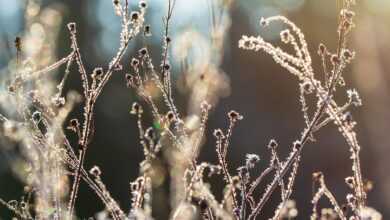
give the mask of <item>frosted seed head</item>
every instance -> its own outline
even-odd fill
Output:
[[[156,134],[153,128],[151,127],[149,127],[145,132],[145,138],[149,140],[155,140],[156,138]]]
[[[68,30],[71,32],[69,33],[75,34],[76,32],[76,23],[72,22],[67,24]]]
[[[244,117],[237,112],[233,110],[228,113],[228,117],[231,121],[235,122],[239,120],[242,120],[243,118]]]
[[[314,172],[312,175],[313,182],[314,181],[318,181],[323,178],[323,173],[321,172]]]
[[[287,30],[289,29],[285,30],[280,33],[281,40],[283,43],[287,43],[286,44],[290,42],[291,38],[291,34],[289,30]]]
[[[167,63],[163,65],[163,69],[166,71],[169,71],[171,67],[170,64]]]
[[[139,64],[139,60],[135,58],[132,58],[131,62],[131,66],[134,68],[137,68]]]
[[[71,119],[69,123],[68,129],[69,129],[75,132],[78,130],[80,125],[78,119]]]
[[[309,82],[305,82],[301,85],[304,92],[304,93],[309,94],[311,94],[312,93],[314,89],[311,83]]]
[[[131,16],[131,21],[136,22],[139,18],[140,15],[138,11],[133,11],[132,13],[131,11],[130,18]]]
[[[172,40],[171,39],[168,35],[165,39],[165,41],[167,44],[171,43]]]
[[[166,120],[167,118],[168,122],[172,122],[175,121],[175,114],[171,111],[169,111],[166,115]]]
[[[97,166],[95,166],[91,168],[89,172],[89,173],[95,177],[99,177],[101,175],[101,171],[99,167]]]
[[[125,77],[126,81],[133,81],[133,76],[130,74],[126,74]]]
[[[239,207],[235,207],[237,208],[234,208],[233,212],[236,217],[240,216],[241,211]]]
[[[302,147],[302,145],[300,141],[296,140],[293,144],[294,151],[295,150],[300,150]]]
[[[223,139],[224,137],[223,131],[220,129],[216,129],[215,131],[214,129],[213,135],[218,139]]]
[[[139,2],[139,7],[142,8],[147,8],[147,6],[148,6],[146,1],[142,0]]]
[[[21,51],[21,46],[22,44],[21,39],[18,35],[15,39],[14,43],[15,45],[15,47],[17,51]]]
[[[150,25],[145,25],[144,30],[144,36],[148,37],[152,35],[151,33],[151,29]]]
[[[35,111],[32,115],[32,119],[34,123],[39,123],[42,118],[42,113],[38,111]]]
[[[345,122],[349,124],[351,124],[353,122],[353,118],[351,112],[346,112],[343,117],[344,117]]]
[[[260,157],[258,155],[254,154],[247,154],[246,157],[246,167],[251,168],[253,168],[254,167],[256,163],[260,161]]]
[[[342,206],[341,204],[341,209],[343,213],[347,213],[348,211],[348,205],[347,204],[343,204]]]
[[[340,13],[341,15],[342,16],[346,18],[346,19],[351,20],[355,15],[356,14],[352,11],[347,9],[343,9],[343,11],[342,9]]]
[[[138,190],[139,186],[140,185],[136,182],[131,182],[130,185],[130,190],[133,192]]]
[[[340,58],[335,54],[333,55],[332,55],[330,60],[333,65],[337,65],[340,64]]]
[[[199,207],[202,211],[207,209],[209,206],[207,200],[203,199],[199,201]]]
[[[147,48],[143,48],[139,50],[139,55],[142,57],[148,54],[148,52]]]
[[[351,104],[357,107],[362,105],[362,101],[358,92],[354,89],[352,90],[348,90],[347,93],[349,101]]]
[[[134,102],[131,109],[130,113],[134,115],[142,114],[143,113],[143,109],[141,105],[139,103],[135,102]]]
[[[268,26],[269,25],[269,21],[263,17],[260,19],[260,25],[263,26]]]
[[[348,194],[346,197],[348,204],[355,204],[356,200],[355,196],[351,194]]]
[[[353,189],[355,185],[355,181],[354,177],[346,177],[345,179],[345,183],[352,189]]]
[[[201,110],[204,111],[209,111],[211,109],[211,105],[206,101],[203,101],[201,104]]]
[[[347,49],[346,49],[344,50],[343,51],[342,56],[345,61],[348,62],[349,62],[355,57],[355,53]]]
[[[100,80],[102,77],[103,73],[103,69],[99,67],[97,68],[96,68],[93,70],[92,77],[94,79]]]
[[[325,45],[321,43],[320,42],[318,49],[318,53],[321,57],[322,56],[326,55],[327,51],[327,49]]]
[[[277,140],[271,139],[268,145],[268,148],[273,149],[275,149],[278,145],[279,144],[275,141]]]

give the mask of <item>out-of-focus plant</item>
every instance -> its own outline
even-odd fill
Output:
[[[334,99],[335,90],[344,87],[343,71],[354,58],[355,53],[348,47],[348,35],[354,27],[353,0],[343,0],[339,17],[337,48],[332,52],[322,43],[317,50],[323,65],[323,77],[318,77],[312,66],[312,59],[303,33],[294,23],[282,16],[277,16],[260,19],[260,25],[265,28],[275,22],[282,22],[287,28],[280,33],[282,43],[292,46],[294,53],[289,53],[259,37],[243,36],[239,43],[239,47],[246,50],[263,51],[269,54],[276,62],[298,78],[300,91],[299,97],[306,126],[300,138],[292,144],[290,153],[284,161],[277,153],[278,143],[272,139],[268,145],[271,155],[268,166],[257,176],[252,172],[260,158],[257,154],[247,154],[243,164],[234,173],[229,168],[227,155],[235,126],[244,117],[236,111],[228,112],[228,129],[214,129],[218,165],[199,161],[198,156],[205,137],[210,110],[216,105],[219,98],[229,93],[229,80],[220,67],[222,62],[224,39],[231,22],[229,12],[233,2],[228,0],[210,0],[211,28],[207,37],[192,30],[186,31],[176,39],[172,39],[170,31],[176,0],[168,0],[167,13],[163,20],[162,53],[156,67],[147,45],[141,49],[128,61],[122,60],[130,43],[135,38],[148,38],[151,34],[151,27],[145,23],[148,4],[145,0],[140,0],[137,9],[130,9],[128,0],[113,0],[114,12],[119,16],[122,27],[118,52],[106,67],[100,65],[92,70],[85,69],[77,40],[78,29],[75,23],[67,24],[71,42],[69,54],[53,63],[54,51],[43,46],[51,42],[61,17],[55,10],[49,8],[42,10],[31,0],[25,23],[31,26],[30,31],[15,40],[16,57],[9,65],[8,90],[1,93],[1,103],[5,112],[1,116],[3,141],[18,143],[22,146],[23,157],[18,164],[20,176],[26,181],[26,196],[19,201],[0,201],[21,219],[71,219],[76,216],[74,211],[81,180],[85,182],[95,193],[106,209],[100,219],[152,219],[153,186],[165,175],[170,178],[170,199],[172,210],[171,219],[264,219],[263,208],[277,188],[281,188],[281,201],[272,219],[291,219],[299,215],[291,196],[304,147],[315,140],[315,133],[328,124],[334,123],[348,144],[352,162],[352,175],[344,180],[352,192],[346,196],[346,205],[341,207],[325,183],[324,175],[319,172],[313,174],[313,183],[318,188],[314,195],[312,219],[381,219],[381,214],[366,205],[366,194],[370,184],[363,181],[359,156],[360,148],[354,129],[355,123],[349,109],[363,104],[356,90],[347,90],[347,102],[340,106]],[[144,152],[144,159],[140,164],[140,176],[129,184],[132,200],[130,212],[126,213],[115,200],[105,186],[101,178],[103,174],[98,166],[93,166],[88,173],[83,165],[94,133],[94,111],[96,101],[114,72],[120,70],[128,72],[125,76],[126,85],[137,93],[139,100],[131,105],[130,112],[137,120],[140,143]],[[171,58],[176,56],[185,75],[186,88],[189,92],[189,115],[183,117],[175,103],[171,70]],[[62,93],[72,65],[76,65],[81,78],[83,90],[81,95]],[[222,201],[216,199],[206,178],[212,175],[221,176],[226,184]],[[75,103],[82,100],[84,104],[82,120],[76,118],[68,120],[68,115]],[[58,83],[48,74],[62,66],[66,66],[62,80]],[[259,198],[255,199],[254,193],[270,174],[274,175]],[[323,197],[328,198],[332,206],[318,213],[319,200]],[[145,127],[143,118],[146,111],[150,112],[153,118],[153,126]],[[162,172],[158,162],[163,159],[169,162],[169,173]],[[78,141],[73,144],[64,132],[64,128],[72,130]],[[305,100],[310,94],[317,99],[317,106],[309,106]],[[202,54],[197,49],[198,45],[202,45]]]

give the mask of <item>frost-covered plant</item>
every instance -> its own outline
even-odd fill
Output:
[[[223,44],[230,22],[229,10],[233,1],[225,0],[210,0],[212,28],[208,39],[193,31],[187,31],[175,41],[170,34],[171,19],[174,13],[175,0],[167,0],[168,8],[163,24],[162,49],[161,60],[155,63],[147,46],[138,49],[137,53],[127,62],[123,58],[131,41],[137,37],[146,38],[151,35],[150,26],[145,24],[148,2],[140,0],[137,8],[131,11],[128,0],[113,0],[114,11],[121,19],[120,48],[106,67],[100,65],[90,71],[85,68],[77,40],[78,29],[75,23],[67,24],[71,42],[69,55],[51,64],[46,60],[40,59],[39,53],[48,52],[39,47],[32,55],[24,52],[23,44],[29,40],[29,33],[15,41],[17,55],[11,67],[8,91],[1,92],[1,102],[7,111],[0,118],[3,125],[2,134],[9,141],[21,144],[25,157],[22,163],[29,167],[25,175],[26,195],[21,201],[0,201],[20,219],[72,219],[75,215],[74,210],[81,181],[85,181],[105,206],[105,212],[99,213],[100,219],[152,219],[153,182],[162,174],[155,162],[164,158],[169,162],[170,198],[172,210],[170,219],[265,219],[263,212],[264,206],[279,187],[281,201],[271,219],[291,219],[297,216],[296,202],[291,199],[303,149],[315,139],[315,133],[328,124],[334,123],[348,144],[352,162],[352,176],[345,179],[352,192],[346,196],[347,206],[340,206],[326,185],[324,177],[320,172],[313,174],[313,182],[318,188],[313,199],[313,213],[310,219],[381,219],[381,214],[366,205],[367,183],[363,181],[359,156],[360,148],[354,129],[356,123],[349,112],[350,108],[361,106],[362,102],[356,90],[346,90],[348,101],[341,106],[334,99],[335,91],[344,85],[343,72],[356,55],[348,46],[348,36],[354,26],[353,0],[344,0],[339,16],[338,35],[338,46],[333,53],[323,44],[319,45],[318,53],[323,65],[323,77],[318,77],[312,65],[312,59],[304,34],[293,22],[282,16],[277,16],[260,19],[260,26],[266,27],[276,22],[282,22],[287,28],[280,32],[281,42],[293,48],[294,53],[289,53],[258,36],[243,36],[238,43],[239,47],[245,50],[263,51],[270,55],[278,64],[297,77],[305,127],[300,137],[291,146],[290,154],[283,160],[278,154],[278,143],[272,139],[268,145],[271,156],[267,167],[257,175],[253,170],[261,158],[255,154],[247,154],[244,163],[234,171],[230,170],[227,156],[234,128],[244,117],[236,111],[227,112],[228,129],[214,129],[218,165],[200,161],[198,156],[205,137],[210,110],[216,105],[219,98],[229,92],[228,79],[220,67],[224,53]],[[98,166],[93,166],[88,172],[83,166],[94,131],[94,111],[96,101],[114,72],[120,70],[126,70],[125,83],[139,96],[139,102],[134,102],[129,111],[137,120],[139,141],[144,153],[144,159],[140,164],[140,176],[129,184],[132,200],[128,214],[123,210],[108,191],[101,178],[103,174]],[[172,56],[177,56],[181,63],[189,91],[189,115],[183,116],[176,105],[174,96],[170,61]],[[76,65],[81,78],[83,90],[81,95],[71,93],[63,95],[63,88],[72,65]],[[213,174],[222,177],[225,183],[224,195],[221,201],[216,198],[206,179]],[[73,105],[84,100],[83,119],[66,119]],[[47,74],[61,66],[66,66],[62,80],[58,83]],[[318,211],[318,202],[323,197],[329,198],[332,208]],[[195,46],[190,42],[196,39],[202,47],[204,54],[189,56]],[[143,118],[146,111],[151,112],[154,122],[152,127],[146,127]],[[78,139],[77,143],[71,143],[62,128],[69,129]],[[305,99],[311,95],[317,99],[317,105],[309,106]],[[262,185],[267,186],[259,198],[255,198],[254,193]],[[24,58],[29,56],[35,58],[35,65]],[[266,177],[273,175],[270,183],[264,184]],[[34,18],[27,16],[27,25]]]

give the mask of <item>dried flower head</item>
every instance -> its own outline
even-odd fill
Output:
[[[349,103],[350,103],[355,106],[357,107],[362,105],[362,101],[359,95],[359,94],[356,89],[351,89],[353,90],[348,90],[347,93],[349,101]]]
[[[201,104],[201,110],[204,111],[209,111],[210,110],[212,106],[206,101],[203,101]]]
[[[269,21],[265,18],[263,16],[260,20],[260,25],[263,26],[268,26],[269,25]]]
[[[139,51],[139,55],[142,57],[148,54],[148,52],[147,48],[141,48]]]
[[[171,111],[169,111],[166,115],[166,120],[167,118],[168,122],[172,122],[175,121],[175,114]]]
[[[131,16],[131,21],[135,22],[138,21],[140,15],[138,11],[133,11],[132,13],[131,11],[130,18]]]
[[[141,0],[139,3],[139,7],[142,8],[147,8],[147,2],[145,0]]]
[[[15,39],[14,43],[15,45],[16,50],[20,52],[21,50],[21,46],[22,44],[21,39],[18,35]]]
[[[323,173],[321,172],[314,172],[312,175],[313,182],[314,181],[318,181],[323,178]]]
[[[339,65],[340,63],[341,62],[339,57],[335,54],[333,54],[330,59],[331,63],[334,65]]]
[[[220,129],[216,129],[215,131],[214,129],[213,135],[218,139],[223,139],[224,137],[223,131]]]
[[[8,86],[8,90],[10,93],[14,93],[15,91],[15,86],[14,85],[10,85]]]
[[[253,168],[254,167],[256,163],[260,161],[260,157],[258,155],[254,154],[247,154],[246,157],[246,167],[251,168]]]
[[[293,149],[296,150],[300,150],[302,147],[302,145],[300,141],[296,140],[293,144]]]
[[[99,67],[97,69],[96,67],[93,71],[92,75],[91,75],[93,79],[100,80],[102,77],[103,73],[103,69]]]
[[[327,49],[325,45],[321,43],[320,42],[318,49],[318,54],[321,56],[323,56],[327,54]]]
[[[303,82],[301,85],[303,90],[305,94],[310,94],[314,91],[314,87],[313,87],[312,83],[311,83],[307,81]]]
[[[239,120],[242,120],[243,118],[244,117],[237,112],[233,110],[228,113],[228,117],[231,121],[235,122]]]
[[[343,56],[344,61],[348,63],[352,61],[352,60],[355,56],[355,53],[347,49],[344,49],[342,53],[342,58]]]
[[[166,71],[169,71],[171,67],[170,64],[167,63],[163,65],[163,69]]]
[[[343,11],[342,9],[340,13],[341,15],[341,16],[350,21],[352,20],[355,15],[355,12],[352,11],[347,9],[343,9]]]
[[[348,204],[354,205],[356,201],[356,197],[352,194],[348,194],[346,197]]]
[[[144,36],[148,37],[152,35],[151,32],[151,26],[149,25],[145,25],[144,28]]]
[[[136,115],[141,114],[143,113],[143,109],[141,105],[139,103],[135,102],[134,102],[131,109],[130,113]]]
[[[139,60],[136,58],[132,58],[131,62],[131,66],[134,68],[137,68],[139,64]]]
[[[343,118],[343,119],[345,122],[346,123],[350,125],[352,125],[353,121],[352,113],[348,111],[349,112],[344,113]]]
[[[69,33],[75,34],[76,32],[76,23],[72,22],[67,24],[68,30],[71,32]]]
[[[335,220],[337,219],[337,215],[335,211],[333,209],[329,208],[324,208],[322,209],[321,210],[321,218],[319,219],[324,220]]]
[[[347,177],[345,178],[345,182],[352,190],[355,186],[355,181],[354,177]]]
[[[286,44],[290,42],[292,37],[290,31],[287,29],[280,32],[281,41]]]
[[[145,132],[145,138],[149,140],[155,140],[157,137],[157,135],[155,131],[152,127],[149,127]]]
[[[94,166],[90,169],[89,173],[95,177],[99,177],[101,175],[101,171],[99,167],[98,166]]]
[[[271,139],[268,145],[268,148],[273,149],[275,149],[278,145],[279,144],[275,141],[277,140]]]
[[[35,111],[32,115],[32,119],[34,123],[39,123],[41,121],[42,117],[42,113],[38,111]]]
[[[172,39],[171,41],[171,38],[168,36],[165,37],[165,41],[167,44],[171,43]]]
[[[80,124],[78,120],[79,119],[71,119],[67,128],[75,132],[77,132],[79,128]]]

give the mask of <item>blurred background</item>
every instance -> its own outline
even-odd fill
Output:
[[[246,153],[258,153],[263,160],[259,169],[265,166],[270,155],[265,145],[274,137],[279,143],[282,157],[286,156],[292,142],[299,138],[304,125],[298,97],[299,93],[297,79],[280,67],[267,55],[238,49],[238,41],[242,35],[256,35],[260,33],[269,41],[278,41],[280,27],[276,26],[266,32],[260,31],[258,25],[260,17],[282,14],[294,21],[304,32],[314,59],[316,73],[321,74],[320,62],[316,54],[318,44],[322,42],[331,50],[335,49],[337,37],[337,0],[235,0],[231,12],[232,23],[225,44],[225,52],[221,67],[230,80],[230,88],[212,111],[208,126],[207,138],[200,159],[216,163],[216,155],[212,133],[213,129],[227,126],[226,112],[233,109],[244,115],[244,120],[236,127],[228,155],[231,170],[236,169],[243,162]],[[390,0],[358,0],[356,26],[351,37],[350,46],[356,50],[357,56],[344,75],[348,88],[357,88],[363,100],[363,107],[353,110],[353,115],[357,123],[358,137],[363,148],[361,153],[363,176],[374,182],[374,188],[368,195],[368,204],[383,213],[384,220],[390,218],[390,159],[390,110],[390,58]],[[129,182],[138,176],[138,164],[143,160],[143,153],[138,141],[138,132],[135,119],[129,113],[130,106],[137,98],[132,90],[127,88],[122,73],[113,76],[97,103],[94,139],[87,154],[86,169],[98,164],[103,173],[103,179],[112,195],[126,211],[130,206]],[[105,66],[116,53],[119,43],[120,22],[114,12],[111,0],[88,0],[80,1],[58,0],[43,0],[38,3],[51,15],[41,16],[41,21],[58,26],[59,33],[54,43],[56,57],[62,57],[69,53],[70,42],[66,26],[67,22],[76,22],[81,50],[87,70],[92,71],[94,67]],[[311,173],[323,170],[329,187],[340,203],[344,202],[348,189],[344,182],[345,177],[351,175],[351,164],[348,147],[335,126],[329,125],[316,134],[317,142],[309,144],[305,149],[292,198],[296,200],[299,213],[298,219],[307,219],[311,210],[312,187]],[[25,30],[26,0],[0,0],[0,64],[1,74],[6,74],[8,62],[16,55],[13,46],[15,37]],[[193,29],[208,38],[210,27],[209,12],[206,0],[177,0],[172,23],[172,41],[184,30]],[[152,36],[147,41],[140,39],[133,42],[124,60],[128,60],[145,44],[150,46],[154,60],[159,63],[163,30],[162,18],[166,12],[167,0],[150,0],[146,23],[151,24]],[[0,149],[0,197],[5,200],[18,199],[23,193],[23,185],[18,176],[14,175],[11,161],[15,153],[13,149],[3,145]],[[92,216],[103,209],[102,203],[96,202],[95,194],[82,183],[76,209],[79,216],[85,218]],[[167,219],[169,206],[166,201],[169,191],[163,187],[154,193],[155,219]],[[188,94],[184,91],[177,89],[174,95],[182,115],[186,115],[188,106]],[[66,85],[67,90],[81,91],[79,75],[75,66]],[[46,38],[49,34],[39,24],[31,26],[30,32],[38,38]],[[179,89],[182,76],[178,65],[173,65],[174,78]],[[215,186],[217,198],[221,198],[221,180],[211,179]],[[0,219],[10,219],[10,213],[4,207],[0,207]],[[274,198],[265,211],[271,215],[274,206],[278,200]],[[336,98],[342,103],[348,99],[341,89]],[[79,112],[82,106],[78,106],[70,116],[82,118]],[[195,40],[191,42],[196,48],[201,42]],[[0,90],[5,90],[5,85],[2,81]],[[138,2],[130,1],[135,9]],[[61,71],[54,76],[60,80]],[[173,59],[172,64],[179,63]]]

